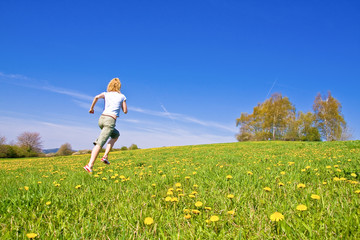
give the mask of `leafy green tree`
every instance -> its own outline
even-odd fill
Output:
[[[344,119],[342,112],[341,114],[342,107],[339,101],[332,96],[330,90],[327,97],[322,97],[320,93],[316,96],[313,106],[314,112],[316,119],[317,127],[318,127],[323,138],[328,141],[341,140],[343,132],[346,127],[346,123]]]
[[[312,112],[308,112],[306,113],[300,112],[297,119],[299,135],[299,139],[303,141],[320,141],[321,137],[319,132],[316,126],[316,117]]]
[[[240,133],[236,136],[239,141],[259,140],[276,139],[283,140],[285,135],[291,130],[291,125],[295,120],[295,108],[292,104],[287,97],[283,97],[280,93],[275,93],[268,99],[263,103],[257,105],[253,110],[253,114],[242,113],[240,117],[236,121],[236,125],[240,127]]]
[[[138,149],[138,146],[136,144],[132,144],[128,149],[130,150],[134,150]]]

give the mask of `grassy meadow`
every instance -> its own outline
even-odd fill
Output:
[[[254,142],[172,147],[115,152],[109,155],[110,165],[104,165],[100,160],[96,161],[93,174],[89,174],[82,168],[88,161],[90,155],[44,158],[0,159],[0,239],[25,239],[29,238],[42,239],[360,239],[360,141],[348,142],[321,142],[317,143],[295,142]]]

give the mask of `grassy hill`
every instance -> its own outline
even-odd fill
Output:
[[[106,166],[97,160],[93,174],[89,174],[82,169],[89,159],[89,155],[46,158],[8,159],[0,160],[0,239],[24,238],[31,233],[42,239],[152,239],[230,239],[237,238],[256,239],[285,238],[298,239],[317,238],[321,239],[330,238],[360,239],[360,187],[359,183],[360,167],[360,141],[349,142],[322,142],[316,143],[294,142],[254,142],[172,147],[115,152],[109,158],[111,165]]]

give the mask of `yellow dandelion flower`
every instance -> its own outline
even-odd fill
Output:
[[[29,187],[28,186],[24,186],[24,188],[27,192],[29,189]]]
[[[267,187],[266,187],[263,189],[267,192],[270,192],[271,190],[271,188]]]
[[[232,199],[234,198],[234,195],[233,194],[229,194],[228,193],[227,198]]]
[[[45,204],[48,206],[51,205],[51,201],[47,201]]]
[[[167,194],[168,195],[173,195],[173,192],[172,191],[168,191]]]
[[[171,197],[171,202],[178,202],[178,198],[177,197],[173,197],[172,199]]]
[[[360,190],[356,190],[355,193],[360,194]]]
[[[196,175],[198,173],[194,171],[193,174],[194,175]]]
[[[188,176],[185,177],[186,181],[187,180],[191,178]]]
[[[210,217],[210,221],[213,222],[215,222],[219,221],[219,217],[216,215],[214,215]]]
[[[183,212],[186,213],[190,213],[190,210],[188,209],[184,209]]]
[[[199,201],[198,200],[195,204],[196,207],[200,207],[203,206],[203,203]]]
[[[155,195],[151,195],[151,198],[155,198],[156,196]]]
[[[284,183],[280,182],[277,184],[280,186],[284,186]]]
[[[253,174],[251,171],[247,171],[248,176],[249,175],[253,175]]]
[[[114,183],[119,183],[119,180],[115,180]]]
[[[146,218],[145,218],[144,222],[146,225],[150,225],[154,223],[154,222],[153,218],[149,217],[148,217]]]
[[[279,173],[282,175],[284,175],[287,174],[283,171]]]
[[[335,178],[334,176],[333,181],[340,181],[340,178],[336,177]]]
[[[335,168],[338,168],[340,166],[338,165],[334,165]]]
[[[194,188],[198,188],[198,185],[196,184],[193,185]]]
[[[171,201],[172,198],[168,196],[168,197],[165,198],[166,203],[167,202]]]
[[[233,210],[227,211],[227,214],[230,215],[234,215],[235,213],[235,211]]]
[[[195,195],[191,194],[188,196],[191,198],[195,198]]]
[[[272,221],[276,221],[276,222],[284,220],[284,215],[278,212],[273,213],[270,217],[271,222]]]
[[[311,197],[312,199],[319,200],[320,198],[320,196],[315,194],[312,194]]]
[[[27,236],[29,239],[33,239],[38,236],[36,235],[38,234],[33,233],[30,233],[26,234],[26,238]]]
[[[81,185],[78,185],[74,187],[77,189],[81,188]]]
[[[187,214],[183,217],[186,219],[190,219],[191,217],[191,215],[189,214]]]
[[[152,184],[152,187],[156,187],[156,184]]]
[[[234,178],[230,175],[227,175],[226,178],[227,179],[231,179]]]
[[[322,184],[325,185],[328,183],[324,181]]]
[[[353,177],[357,177],[357,176],[355,173],[351,173],[352,178]]]
[[[333,167],[329,166],[326,166],[327,169],[331,169]]]
[[[103,177],[102,180],[107,180],[107,178],[105,177]]]
[[[97,174],[95,174],[94,177],[97,178],[100,176]]]
[[[307,210],[307,206],[306,206],[302,204],[301,204],[297,206],[296,209],[297,210],[302,211],[306,211]]]
[[[306,169],[310,169],[311,167],[310,166],[306,166]]]
[[[42,184],[42,182],[40,181],[38,181],[38,184]]]
[[[206,210],[211,210],[211,207],[205,207]]]
[[[117,177],[115,176],[111,176],[111,179],[115,179]]]
[[[179,197],[185,196],[185,194],[178,194],[178,198]]]
[[[297,188],[305,188],[306,185],[301,183],[297,185]]]
[[[196,214],[200,214],[200,211],[195,209],[191,211],[193,212],[192,213]]]
[[[60,185],[61,184],[57,183],[53,185],[56,187],[60,187]]]
[[[342,177],[338,180],[342,181],[346,181],[347,179],[343,177]]]
[[[177,183],[174,185],[178,188],[180,188],[181,187],[181,183]]]

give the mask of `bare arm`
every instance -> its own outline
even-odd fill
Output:
[[[90,108],[89,113],[93,114],[94,112],[94,107],[98,100],[98,99],[106,97],[104,95],[104,93],[102,93],[94,97],[92,104]]]
[[[128,110],[127,112],[127,106],[126,101],[125,99],[122,103],[122,109],[125,114],[127,114]]]

